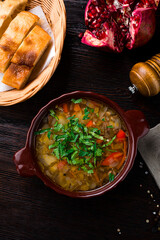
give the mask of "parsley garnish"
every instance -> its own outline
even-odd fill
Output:
[[[60,119],[56,116],[56,115],[54,111],[55,110],[50,110],[50,115],[58,120]]]
[[[108,146],[116,139],[116,135],[105,145]]]
[[[105,147],[107,147],[116,139],[116,134],[108,143],[106,138],[101,135],[101,131],[97,128],[92,127],[88,128],[85,124],[80,123],[78,118],[74,115],[67,118],[68,122],[63,125],[60,123],[58,118],[54,110],[50,110],[50,115],[57,120],[53,126],[53,128],[41,129],[34,134],[36,135],[46,133],[48,138],[49,139],[53,140],[53,144],[49,145],[49,148],[53,155],[55,155],[57,159],[62,160],[67,160],[68,164],[78,166],[79,169],[81,169],[89,174],[92,174],[98,162],[102,160],[103,153],[105,148],[105,151],[110,151],[116,152],[116,151]],[[87,107],[84,110],[84,115],[83,119],[89,119],[89,115],[94,109]],[[76,100],[72,99],[71,102],[78,103],[82,101],[82,99],[78,99]],[[102,145],[97,143],[97,139],[103,140],[104,144]],[[113,180],[113,173],[109,178]],[[113,126],[107,126],[111,128]]]
[[[84,115],[83,120],[85,120],[89,119],[88,115],[90,114],[89,109],[87,106],[84,110]]]
[[[79,103],[83,102],[82,101],[82,99],[71,99],[72,102],[76,104]]]
[[[110,172],[109,175],[109,182],[113,181],[115,176],[114,174]]]
[[[112,127],[114,126],[111,125],[107,126],[107,128],[114,128]]]
[[[47,132],[51,132],[49,131],[53,128],[49,128],[45,129],[40,129],[40,130],[35,132],[34,134],[37,135]]]

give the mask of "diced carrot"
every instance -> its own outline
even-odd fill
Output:
[[[91,120],[85,125],[88,127],[94,126],[93,125],[93,121]]]
[[[124,140],[126,136],[125,132],[124,132],[121,128],[117,134],[117,136],[116,136],[119,141],[123,141]]]
[[[61,160],[63,161],[58,162],[57,166],[60,171],[67,163],[67,161],[65,160]]]
[[[125,156],[124,154],[122,159],[116,167],[118,169],[120,169],[124,162],[126,157],[126,154]]]
[[[118,169],[120,169],[124,162],[126,158],[127,152],[127,143],[125,139],[124,141],[124,151],[123,149],[124,152],[122,160],[120,162],[116,167]]]
[[[113,152],[115,153],[111,153],[106,159],[102,160],[104,161],[100,164],[104,166],[109,166],[116,162],[118,162],[122,159],[120,159],[123,155],[123,153],[121,152]]]
[[[124,141],[124,153],[126,156],[127,152],[127,143],[125,139]]]
[[[79,104],[74,104],[74,111],[77,112],[81,110],[81,108]]]
[[[99,144],[103,143],[103,140],[99,139],[98,140],[97,138],[96,143]]]
[[[64,103],[63,106],[63,111],[66,113],[68,113],[68,107],[67,103]]]

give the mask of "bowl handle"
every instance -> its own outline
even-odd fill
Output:
[[[138,138],[142,137],[147,134],[149,130],[149,126],[147,121],[146,120],[144,115],[141,111],[137,110],[130,110],[125,112],[125,116],[130,124],[133,132],[134,137],[137,139],[140,139]]]
[[[26,147],[23,148],[17,152],[15,154],[13,158],[13,160],[16,166],[17,171],[20,175],[25,176],[31,176],[36,175],[36,170],[33,163],[32,158],[32,156],[28,148]]]

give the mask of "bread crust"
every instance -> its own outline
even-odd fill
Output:
[[[12,20],[9,26],[5,32],[0,40],[0,72],[4,72],[8,66],[14,54],[21,43],[30,30],[33,28],[38,21],[39,19],[39,17],[29,12],[23,11],[22,11]]]
[[[7,28],[9,24],[12,20],[19,12],[24,10],[28,1],[29,0],[5,0],[4,2],[0,2],[0,38]]]
[[[49,43],[51,38],[48,33],[43,30],[40,26],[36,25],[24,40],[14,55],[11,61],[11,65],[9,67],[6,71],[3,77],[2,82],[6,84],[15,88],[19,89],[23,88],[27,81],[33,69],[47,47]]]

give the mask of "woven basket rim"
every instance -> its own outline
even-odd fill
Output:
[[[40,5],[42,8],[46,16],[48,21],[50,24],[52,31],[54,35],[55,45],[55,55],[51,60],[48,66],[32,81],[27,84],[23,89],[19,90],[14,89],[8,91],[0,92],[0,106],[7,106],[16,104],[20,102],[22,102],[30,98],[36,94],[39,90],[43,88],[50,79],[55,71],[60,61],[65,37],[66,33],[66,13],[65,6],[63,0],[30,0],[27,7],[29,9],[36,6]]]

